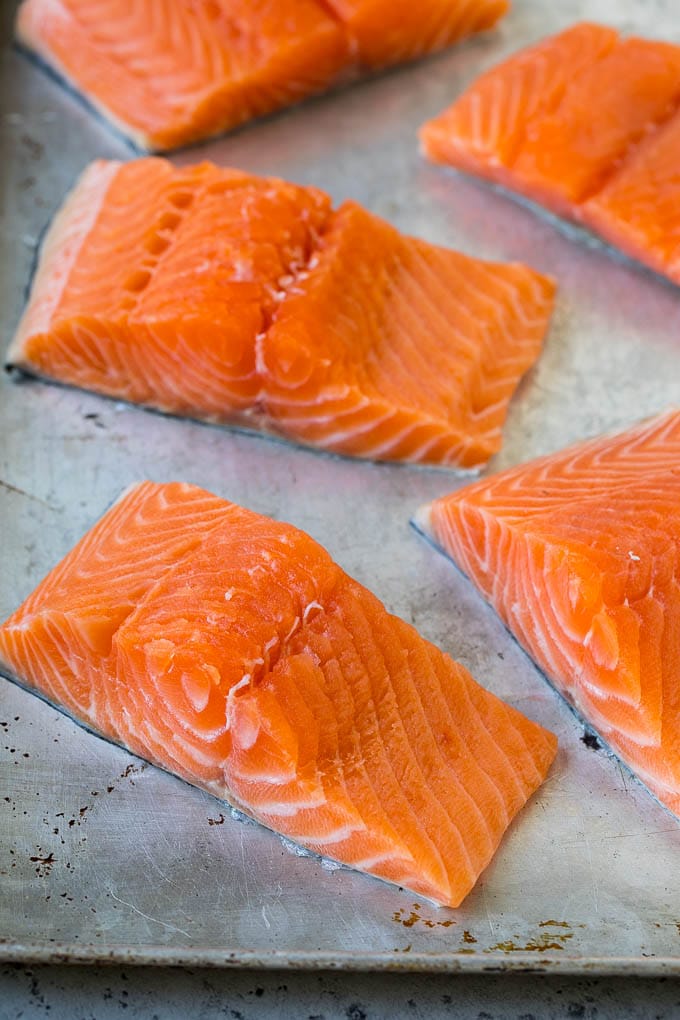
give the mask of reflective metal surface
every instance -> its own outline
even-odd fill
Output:
[[[465,581],[407,527],[417,505],[461,483],[441,471],[353,463],[214,428],[165,418],[66,389],[4,379],[0,385],[0,617],[8,614],[127,484],[141,478],[187,480],[310,531],[343,566],[428,637],[466,664],[482,683],[558,734],[561,750],[547,783],[512,827],[493,863],[460,911],[439,910],[386,884],[292,854],[276,836],[254,824],[235,821],[220,803],[94,737],[32,696],[0,679],[0,959],[108,959],[224,965],[475,970],[513,968],[680,973],[680,826],[612,757],[583,743],[584,730]],[[675,5],[641,0],[518,1],[500,30],[428,61],[322,99],[176,157],[181,164],[204,158],[323,186],[338,200],[351,195],[409,232],[486,257],[524,260],[560,278],[559,307],[544,355],[514,400],[498,468],[680,402],[680,291],[592,247],[571,241],[539,218],[491,190],[420,161],[414,134],[420,123],[443,108],[464,84],[504,54],[583,16],[680,41]],[[37,238],[74,178],[93,156],[128,157],[131,152],[75,100],[23,57],[7,51],[0,99],[3,161],[1,310],[4,348],[18,318]]]

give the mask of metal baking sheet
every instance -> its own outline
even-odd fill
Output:
[[[354,463],[203,425],[173,420],[75,391],[6,379],[0,384],[0,615],[4,619],[126,485],[140,478],[189,480],[266,514],[291,521],[325,544],[340,564],[428,637],[468,666],[483,684],[558,734],[561,750],[548,781],[512,827],[495,859],[461,910],[437,910],[411,894],[345,870],[329,870],[316,858],[298,857],[271,832],[234,819],[221,803],[90,735],[29,694],[0,680],[0,960],[115,960],[269,967],[327,967],[470,971],[527,968],[593,972],[680,973],[680,824],[656,803],[617,761],[584,741],[585,731],[466,582],[407,526],[417,505],[461,483],[442,471]],[[176,157],[180,164],[204,158],[323,186],[338,200],[352,196],[411,233],[485,257],[525,260],[560,279],[558,309],[543,357],[514,400],[499,468],[605,429],[626,425],[680,400],[680,291],[594,248],[576,243],[533,214],[489,189],[420,161],[414,134],[420,123],[443,108],[475,75],[517,47],[584,16],[680,42],[675,5],[631,0],[518,1],[499,30],[442,55],[308,104]],[[37,238],[77,174],[93,156],[129,158],[131,152],[78,102],[23,57],[5,47],[1,107],[3,196],[0,305],[5,347],[18,318]],[[9,38],[12,4],[4,3],[4,40]]]

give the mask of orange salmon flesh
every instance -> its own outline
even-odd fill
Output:
[[[584,225],[638,261],[680,284],[680,171],[677,164],[680,141],[680,46],[633,37],[622,39],[614,29],[584,22],[516,54],[477,79],[446,111],[423,126],[421,133],[423,151],[430,160],[484,177],[545,205],[550,211]]]
[[[458,906],[489,862],[511,820],[544,779],[556,752],[556,737],[480,687],[464,669],[388,611],[376,597],[342,571],[310,536],[186,484],[144,482],[128,490],[0,628],[1,669],[114,742],[223,799],[299,845],[448,905]]]
[[[17,13],[17,39],[87,98],[93,107],[142,148],[154,151],[172,149],[227,131],[242,123],[300,101],[364,73],[406,61],[440,49],[494,25],[508,9],[508,0],[421,0],[416,6],[409,0],[24,0]]]
[[[595,439],[503,472],[434,501],[418,513],[415,521],[473,582],[544,673],[647,786],[674,813],[680,817],[680,583],[680,411],[672,411],[622,433]]]
[[[352,201],[333,211],[330,198],[320,190],[203,163],[178,169],[159,157],[125,163],[97,161],[86,170],[53,222],[44,243],[29,302],[8,355],[8,363],[27,372],[175,414],[272,432],[297,442],[336,453],[377,460],[422,462],[466,469],[481,467],[500,446],[508,404],[522,376],[538,358],[553,306],[554,281],[523,265],[488,263],[405,235]]]

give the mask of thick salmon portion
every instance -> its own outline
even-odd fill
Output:
[[[268,325],[282,281],[309,259],[315,237],[330,212],[330,200],[321,192],[205,164],[178,170],[159,158],[122,164],[95,162],[85,173],[59,213],[45,241],[31,298],[9,354],[10,361],[48,377],[168,411],[219,420],[234,420],[251,410],[261,388],[256,369],[256,340]]]
[[[532,131],[534,124],[558,107],[569,84],[614,47],[617,37],[614,30],[588,24],[582,24],[530,47],[482,75],[453,105],[421,128],[421,141],[426,155],[435,162],[451,165],[504,184],[526,134]]]
[[[23,0],[17,16],[17,38],[84,95],[90,103],[142,148],[159,151],[195,142],[325,90],[360,70],[397,63],[449,44],[495,23],[507,9],[507,0],[423,0],[416,13],[406,4],[372,0]]]
[[[349,57],[348,42],[340,25],[316,0],[83,0],[24,0],[17,15],[17,37],[82,93],[100,111],[139,146],[154,150],[170,149],[228,130],[247,120],[282,107],[329,87],[346,67]]]
[[[476,32],[491,28],[510,8],[510,0],[429,0],[415,5],[411,0],[325,0],[326,7],[337,15],[347,29],[351,46],[360,67],[371,70],[411,60],[446,47]]]
[[[501,427],[518,380],[538,357],[555,290],[551,281],[524,266],[490,264],[407,237],[354,203],[344,204],[332,220],[309,267],[282,302],[262,346],[268,415],[283,433],[328,450],[380,459],[395,459],[474,467],[484,463],[501,446]]]
[[[660,800],[680,817],[680,494],[680,412],[674,410],[618,435],[601,437],[504,472],[435,501],[417,514],[416,521],[471,579],[544,673]]]
[[[142,483],[129,490],[0,628],[0,668],[108,738],[223,799],[301,845],[447,905],[458,906],[490,860],[512,818],[543,781],[557,748],[554,736],[484,690],[460,666],[387,611],[371,593],[347,576],[310,537],[290,525],[274,522],[189,485]]]
[[[481,466],[499,446],[508,403],[521,377],[538,357],[553,305],[554,283],[525,266],[488,264],[405,236],[351,202],[334,213],[329,197],[315,189],[204,164],[178,169],[158,157],[124,163],[98,161],[87,170],[57,216],[44,243],[29,302],[8,355],[8,363],[25,371],[179,415],[267,430],[306,444],[364,458],[426,462],[467,468]]]
[[[623,39],[611,28],[583,22],[516,55],[480,77],[447,111],[425,125],[420,134],[424,151],[430,159],[488,178],[547,206],[551,211],[589,227],[639,260],[680,283],[676,257],[675,211],[680,203],[675,143],[680,131],[680,46],[634,38]]]
[[[585,222],[605,239],[680,285],[680,115],[675,115],[664,125],[641,141],[613,176],[583,207],[582,215]]]

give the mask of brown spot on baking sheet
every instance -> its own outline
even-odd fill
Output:
[[[505,953],[524,952],[535,952],[540,953],[552,950],[563,951],[565,942],[573,938],[573,933],[558,934],[550,933],[543,933],[536,938],[528,940],[525,944],[517,944],[510,938],[486,949],[485,952],[501,951]],[[521,936],[515,935],[515,939]]]
[[[447,928],[456,923],[454,919],[447,919],[439,920],[423,917],[418,912],[421,908],[420,904],[416,904],[408,916],[404,910],[398,910],[393,913],[392,920],[403,925],[405,927],[410,928],[419,923],[428,928],[442,927]]]
[[[30,861],[36,864],[36,875],[39,877],[47,877],[51,872],[52,867],[55,862],[54,854],[52,853],[46,856],[39,856],[43,853],[42,848],[38,847],[38,855],[29,856]]]
[[[20,142],[28,152],[31,159],[38,160],[41,158],[44,152],[44,145],[27,133],[25,133],[20,136]]]

